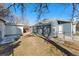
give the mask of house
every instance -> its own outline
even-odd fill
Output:
[[[10,23],[6,23],[6,31],[5,29],[6,33],[6,36],[8,36],[11,35],[9,36],[14,35],[22,35],[23,33],[23,24],[16,24]]]
[[[5,21],[0,19],[0,23],[1,21],[0,26],[0,35],[1,33],[0,38],[0,44],[3,44],[13,42],[20,37],[23,33],[23,24],[18,24],[6,23]]]
[[[20,35],[23,35],[24,31],[23,33],[24,24],[18,23],[20,24],[16,24],[17,29],[17,33]]]
[[[76,25],[76,31],[78,31],[79,33],[79,20]]]
[[[75,24],[72,26],[72,22],[70,20],[63,20],[63,19],[45,19],[45,20],[40,21],[34,25],[32,26],[33,31],[32,32],[36,33],[36,34],[40,34],[47,37],[49,36],[49,37],[56,37],[56,36],[60,36],[60,37],[62,36],[65,35],[65,36],[72,36],[73,33],[75,34],[76,33],[76,25]],[[72,33],[72,32],[74,32]]]
[[[1,17],[0,20],[0,44],[3,44],[12,42],[16,40],[16,38],[19,38],[23,33],[23,26],[25,25],[21,24],[17,24],[6,21],[4,20],[7,20]]]
[[[0,13],[0,44],[10,43],[11,42],[15,41],[16,38],[20,37],[23,33],[23,27],[24,25],[20,23],[16,24],[17,23],[14,23],[16,19],[15,20],[15,16],[11,13],[9,13],[9,10],[5,9],[4,9],[0,10],[1,15]],[[3,14],[2,12],[3,10]]]

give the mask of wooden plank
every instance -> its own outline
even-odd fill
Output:
[[[66,49],[62,46],[61,46],[55,42],[49,39],[39,35],[36,35],[42,38],[47,41],[53,45],[62,52],[66,55],[71,56],[75,56],[75,54],[74,54],[68,50]]]
[[[72,42],[68,42],[68,43],[61,44],[59,45],[71,52],[76,55],[79,55],[79,46],[75,45],[74,43],[70,44]]]

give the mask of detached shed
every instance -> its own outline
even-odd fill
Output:
[[[63,35],[68,36],[72,36],[72,32],[75,34],[76,32],[75,24],[76,25],[75,23],[72,27],[72,22],[68,20],[58,19],[46,19],[48,20],[43,20],[35,24],[32,28],[33,28],[33,32],[47,37],[54,37]],[[72,29],[73,29],[74,30],[72,30]]]

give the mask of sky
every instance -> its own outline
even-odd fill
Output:
[[[49,5],[48,8],[49,11],[43,15],[41,19],[46,19],[55,18],[60,19],[58,18],[62,19],[62,18],[66,20],[70,19],[71,14],[72,10],[71,5],[67,5],[63,4],[65,5],[61,4],[54,3],[50,4],[47,5]],[[37,14],[33,12],[34,5],[32,4],[27,4],[29,5],[25,5],[27,6],[26,9],[25,13],[24,14],[25,21],[28,21],[30,25],[32,25],[36,23],[37,21]],[[16,13],[15,11],[12,6],[11,10],[13,14],[19,17],[21,17],[20,9],[16,8]],[[4,7],[7,8],[9,4],[7,3],[8,4],[4,4]]]

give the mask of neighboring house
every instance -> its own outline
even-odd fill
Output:
[[[5,32],[6,30],[6,36],[8,36],[11,35],[9,36],[14,35],[22,35],[23,33],[23,24],[18,24],[6,23],[6,27]]]
[[[74,25],[76,25],[75,23],[72,27],[72,22],[68,20],[58,19],[46,19],[48,20],[43,20],[32,26],[33,31],[32,32],[40,34],[45,36],[49,36],[53,37],[57,36],[61,35],[59,36],[63,35],[68,36],[72,36],[72,31],[75,35],[76,31],[76,26]]]
[[[76,31],[78,31],[79,33],[79,21],[76,25]]]
[[[0,19],[0,44],[10,43],[11,42],[15,41],[16,38],[21,37],[19,36],[23,34],[23,24],[16,24],[5,21],[5,19],[1,18]]]
[[[6,36],[11,35],[22,35],[23,33],[23,26],[25,25],[19,22],[21,21],[15,18],[17,17],[12,14],[8,15],[10,16],[5,17],[6,21],[7,21],[6,24]],[[17,22],[17,20],[18,20],[18,21]]]
[[[0,8],[0,44],[3,44],[8,43],[14,41],[15,41],[15,40],[18,36],[19,38],[21,34],[22,35],[23,34],[23,30],[24,24],[18,23],[16,25],[15,21],[17,20],[16,17],[17,16],[15,16],[7,9],[2,8],[1,10]]]
[[[24,31],[23,33],[24,24],[16,24],[17,28],[17,32],[19,35],[23,35]]]

